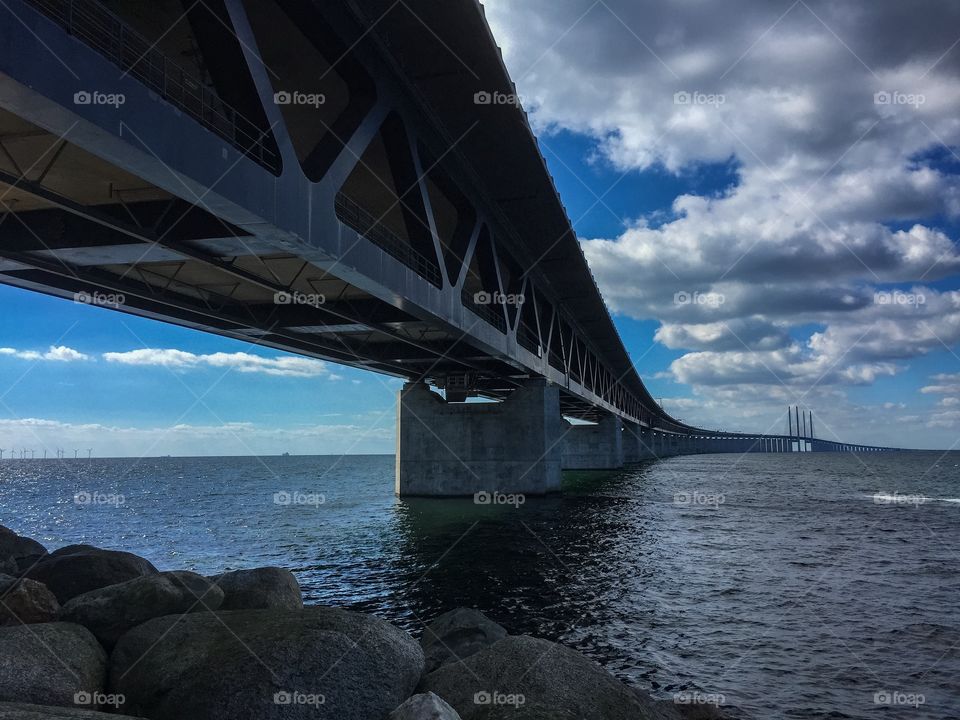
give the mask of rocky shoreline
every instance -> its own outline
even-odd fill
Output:
[[[267,720],[275,718],[334,718],[346,720],[663,720],[728,718],[697,693],[672,701],[656,700],[626,685],[580,653],[548,640],[513,635],[475,609],[456,608],[432,620],[419,641],[383,619],[337,608],[304,605],[297,580],[289,570],[272,567],[233,571],[211,578],[187,571],[160,571],[147,560],[127,552],[74,544],[49,553],[40,543],[0,526],[0,720],[147,718],[151,720]]]

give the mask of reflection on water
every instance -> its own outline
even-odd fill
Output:
[[[397,499],[392,495],[392,457],[315,457],[178,459],[0,463],[0,522],[43,540],[50,547],[79,541],[127,549],[150,558],[157,566],[212,573],[231,567],[276,564],[295,569],[309,601],[380,613],[417,634],[434,615],[457,606],[477,606],[512,631],[560,640],[589,654],[624,679],[666,696],[688,687],[718,693],[756,717],[960,717],[960,612],[958,608],[960,527],[960,455],[919,454],[855,456],[826,454],[682,457],[647,464],[621,472],[567,475],[562,496],[528,499],[521,505],[476,505],[470,500]],[[924,693],[927,705],[909,710],[874,706],[874,692]],[[79,506],[73,499],[79,491],[123,494],[123,504]],[[323,493],[324,504],[275,504],[275,492]]]

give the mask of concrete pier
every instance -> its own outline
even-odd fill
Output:
[[[399,391],[396,466],[396,493],[402,496],[469,496],[478,492],[539,495],[559,491],[565,422],[561,417],[558,387],[543,380],[532,380],[509,395],[504,402],[449,403],[422,383],[408,383]]]
[[[655,458],[652,443],[652,434],[648,428],[636,423],[624,422],[622,436],[624,463],[631,464]]]
[[[608,414],[596,424],[575,425],[568,423],[565,431],[562,456],[562,469],[589,470],[597,470],[618,469],[623,467],[625,455],[623,444],[623,423],[618,416]]]

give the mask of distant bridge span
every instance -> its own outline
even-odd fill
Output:
[[[6,0],[0,17],[0,282],[404,378],[399,406],[397,491],[409,494],[461,494],[487,489],[545,492],[558,487],[560,467],[611,467],[648,457],[697,452],[788,451],[807,447],[799,437],[727,433],[694,427],[673,418],[654,401],[634,368],[598,290],[483,15],[476,0],[358,0],[336,3],[307,0],[154,0]],[[882,450],[816,439],[811,450]],[[495,405],[457,402],[473,396],[506,401]],[[594,422],[570,426],[561,416]],[[445,400],[426,387],[444,388]]]

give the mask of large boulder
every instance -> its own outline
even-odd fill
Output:
[[[0,561],[7,562],[10,557],[18,564],[24,559],[33,556],[45,555],[48,551],[42,544],[32,539],[20,535],[6,527],[0,525]]]
[[[57,618],[60,606],[52,592],[42,583],[26,578],[22,579],[7,575],[0,575],[0,626],[51,622]]]
[[[420,642],[424,651],[427,673],[431,672],[443,665],[467,658],[507,636],[507,632],[503,627],[489,619],[478,610],[469,608],[457,608],[438,617],[426,628]]]
[[[389,714],[389,720],[461,720],[460,716],[449,704],[432,692],[415,695],[411,697]]]
[[[131,553],[101,549],[88,545],[72,545],[57,550],[43,557],[26,573],[26,577],[42,582],[54,593],[61,605],[78,595],[103,587],[123,582],[146,575],[157,574],[157,570],[149,561]]]
[[[17,559],[12,557],[9,559],[15,566],[15,572],[9,574],[24,575],[31,569],[48,554],[46,552],[41,554],[36,554],[23,556]]]
[[[229,572],[210,578],[223,590],[224,599],[220,609],[227,610],[270,609],[280,609],[295,610],[303,608],[302,594],[295,576],[288,570],[278,567],[263,567]]]
[[[103,691],[106,674],[106,654],[93,635],[84,627],[70,623],[56,622],[51,623],[0,628],[0,700],[66,706],[73,706],[78,694],[92,695]]]
[[[334,608],[310,607],[300,610],[248,610],[205,612],[157,618],[135,628],[119,639],[111,657],[109,692],[123,694],[127,701],[119,710],[157,720],[270,720],[274,718],[300,718],[354,720],[384,718],[414,691],[423,671],[423,653],[412,637],[383,620]]]
[[[109,714],[87,709],[46,706],[21,703],[10,703],[0,702],[0,720],[142,720],[125,715]]]
[[[61,618],[87,627],[107,649],[112,648],[118,639],[131,628],[157,617],[219,608],[223,600],[223,591],[199,574],[183,571],[174,571],[139,577],[128,581],[89,591],[68,601],[61,611]]]
[[[524,636],[510,636],[461,662],[445,665],[424,678],[420,689],[438,694],[455,708],[463,720],[490,720],[502,718],[529,720],[550,717],[549,708],[556,709],[555,717],[582,720],[678,720],[679,713],[622,684],[599,665],[573,650],[548,641]]]

